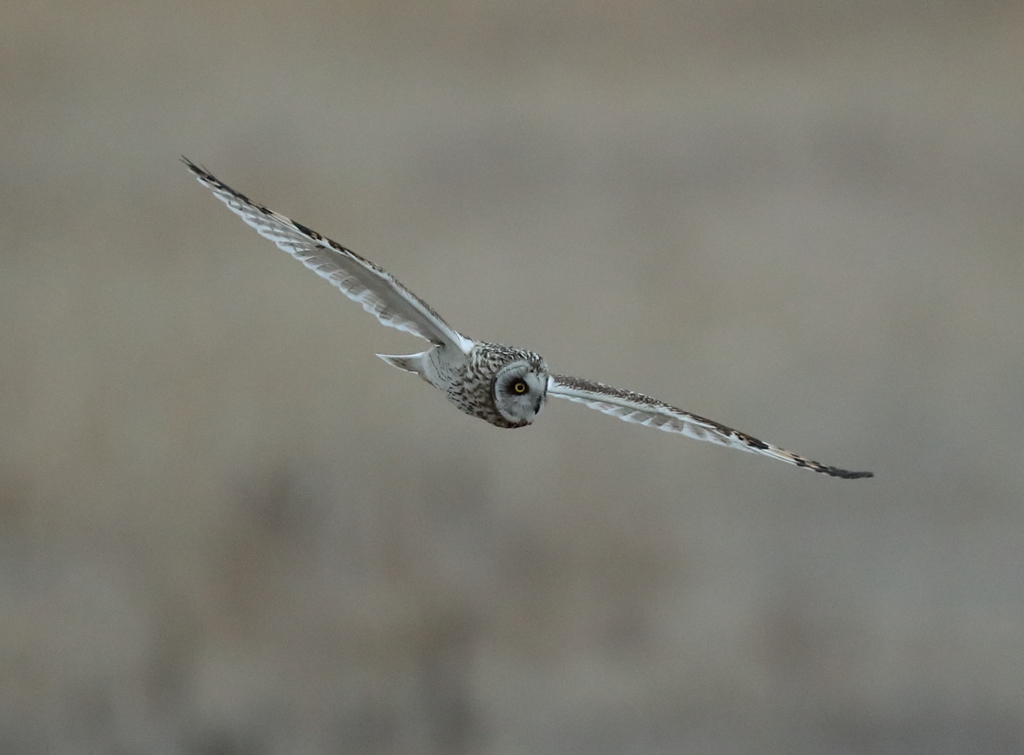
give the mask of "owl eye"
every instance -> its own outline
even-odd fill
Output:
[[[511,388],[514,393],[521,395],[527,393],[529,389],[527,384],[522,380],[517,380],[512,383]]]

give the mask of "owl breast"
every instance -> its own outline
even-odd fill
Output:
[[[429,381],[444,392],[449,400],[464,413],[482,419],[495,426],[503,428],[514,428],[529,425],[528,421],[512,422],[499,412],[494,402],[493,385],[495,376],[502,367],[511,362],[525,358],[543,365],[539,356],[526,351],[496,344],[477,343],[468,356],[459,355],[451,360],[441,347],[431,352]]]

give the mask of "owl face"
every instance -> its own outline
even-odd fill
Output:
[[[506,420],[515,425],[526,425],[532,423],[543,405],[546,395],[548,374],[545,366],[534,364],[526,360],[517,360],[505,365],[496,373],[492,386],[492,392],[495,405],[498,411]]]

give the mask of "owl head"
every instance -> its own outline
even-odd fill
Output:
[[[542,359],[536,357],[519,359],[509,362],[496,372],[492,385],[492,393],[495,406],[500,415],[513,426],[523,426],[532,423],[542,407],[546,397],[548,376],[547,366]]]

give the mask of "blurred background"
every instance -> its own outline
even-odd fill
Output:
[[[1005,753],[1024,751],[1024,6],[1015,0],[829,3],[805,0],[317,2],[86,2],[7,3],[0,36],[0,753],[312,754]],[[844,481],[624,423],[567,402],[551,402],[533,428],[507,433],[460,414],[434,390],[373,356],[421,350],[423,342],[385,328],[232,216],[177,160],[184,153],[230,184],[384,265],[468,335],[535,349],[559,371],[649,393],[829,464],[877,472],[876,480]]]

